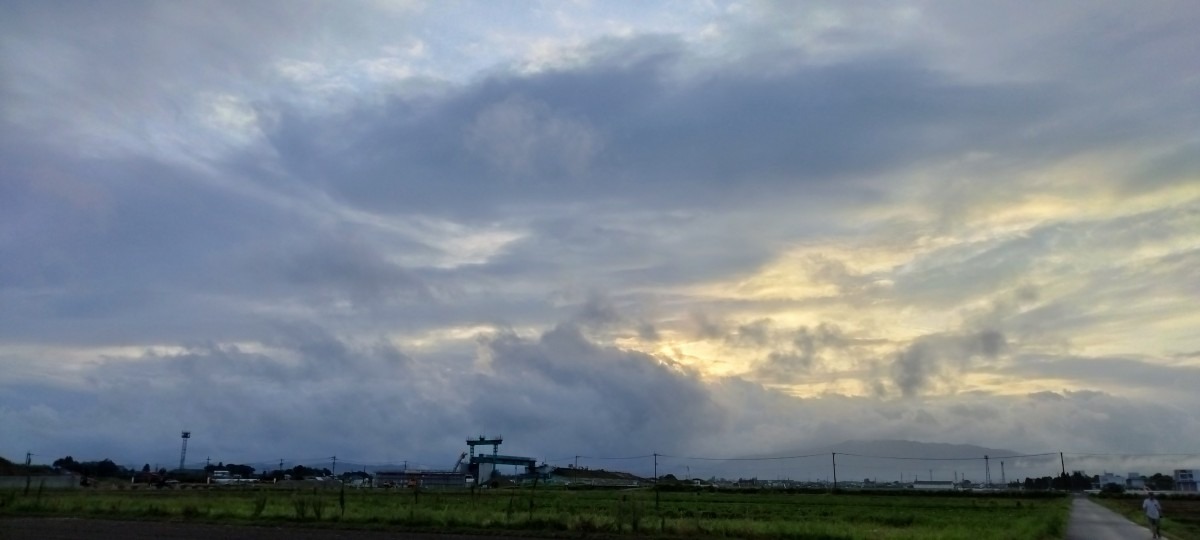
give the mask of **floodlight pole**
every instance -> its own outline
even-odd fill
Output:
[[[182,431],[181,434],[182,443],[181,448],[181,455],[178,470],[182,472],[184,470],[187,446],[188,440],[190,439],[191,435],[190,431]]]

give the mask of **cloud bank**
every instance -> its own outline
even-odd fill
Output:
[[[322,3],[71,6],[17,1],[0,12],[0,366],[0,453],[169,461],[180,429],[193,430],[195,451],[226,461],[333,456],[444,467],[469,434],[503,432],[507,450],[548,459],[579,455],[747,455],[864,438],[932,440],[1035,451],[1167,453],[1193,449],[1200,365],[1194,299],[1200,297],[1200,194],[1194,54],[1200,10],[1176,4],[1125,10],[1119,6],[976,4],[767,4],[558,6],[503,16],[494,8],[370,2],[332,12]]]

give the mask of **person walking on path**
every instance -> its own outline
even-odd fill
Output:
[[[1147,497],[1143,502],[1142,507],[1145,514],[1149,522],[1152,533],[1154,538],[1161,538],[1160,523],[1162,512],[1161,506],[1154,493],[1150,492]]]

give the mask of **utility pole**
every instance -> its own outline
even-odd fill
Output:
[[[992,482],[990,474],[990,468],[989,455],[984,455],[985,463],[985,488],[990,488]]]
[[[1005,487],[1006,490],[1008,486],[1006,479],[1004,464],[1004,461],[1001,461],[1002,483]]]
[[[1060,456],[1060,464],[1062,472],[1063,481],[1065,489],[1070,490],[1070,486],[1069,479],[1065,471],[1065,460],[1062,452],[1059,452]]]
[[[654,478],[655,500],[655,506],[656,512],[659,508],[659,502],[660,496],[658,488],[657,460],[658,454],[654,453],[653,455],[654,459]]]
[[[28,495],[30,489],[31,477],[31,459],[32,453],[27,451],[26,455],[25,466],[26,472],[26,481],[24,493],[26,495]]]
[[[574,461],[573,477],[574,482],[572,483],[578,484],[578,474],[579,468],[578,461],[580,456],[576,455]]]
[[[336,467],[337,459],[336,455],[332,457],[332,469],[331,474],[336,477]]]
[[[837,471],[836,462],[836,452],[831,452],[832,464],[833,480],[832,487],[832,491],[836,493],[837,485],[837,480],[836,469]]]

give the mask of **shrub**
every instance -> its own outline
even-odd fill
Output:
[[[307,518],[308,505],[308,501],[303,498],[297,497],[292,500],[293,508],[295,513],[295,517],[299,520],[303,520]]]

